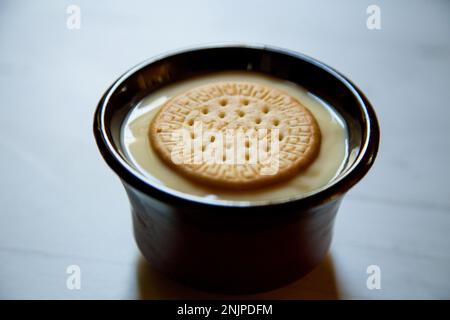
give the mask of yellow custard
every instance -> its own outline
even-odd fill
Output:
[[[345,123],[338,113],[330,106],[301,87],[290,82],[265,76],[254,72],[230,71],[228,72],[212,73],[173,84],[162,88],[144,98],[129,114],[124,122],[122,130],[122,143],[128,160],[153,184],[159,184],[183,193],[213,199],[239,201],[274,201],[297,197],[302,194],[309,193],[326,185],[338,175],[343,166],[348,154],[347,131]],[[311,112],[318,122],[321,133],[321,144],[319,154],[312,164],[292,178],[286,181],[255,190],[237,191],[209,187],[191,181],[178,173],[162,161],[151,147],[148,135],[149,125],[161,106],[173,97],[183,92],[201,85],[220,81],[244,81],[263,84],[282,90],[298,100]]]

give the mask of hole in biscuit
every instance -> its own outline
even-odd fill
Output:
[[[214,142],[215,140],[215,136],[211,136],[210,138],[210,142]]]
[[[195,136],[194,132],[191,132],[190,135],[193,140],[195,137]]]
[[[241,102],[241,104],[247,106],[249,104],[249,100],[247,99],[242,99]]]
[[[159,133],[163,130],[161,128],[157,128],[156,132]]]
[[[245,147],[248,148],[250,147],[250,142],[248,141],[245,142]]]
[[[246,152],[245,155],[245,160],[248,161],[250,160],[250,156],[248,152]]]
[[[205,151],[206,147],[205,145],[202,145],[202,151]]]
[[[274,126],[278,126],[280,122],[278,119],[274,119],[272,122]]]
[[[258,124],[262,123],[261,122],[261,117],[260,119],[259,117],[255,119],[255,123]]]
[[[225,113],[224,112],[220,112],[219,115],[220,118],[224,118],[225,117]]]
[[[194,124],[194,120],[193,119],[189,119],[188,121],[188,125],[191,126]]]
[[[266,114],[269,112],[269,108],[266,106],[265,105],[262,109],[262,112]]]
[[[208,111],[208,107],[207,109],[206,107],[202,109],[202,113],[205,114],[207,114],[209,110]]]
[[[226,106],[228,102],[227,101],[226,99],[220,99],[219,104],[222,106]]]
[[[245,113],[241,110],[238,111],[238,116],[240,117],[244,117]]]
[[[284,139],[284,135],[281,133],[280,133],[278,138],[280,142],[281,141]]]

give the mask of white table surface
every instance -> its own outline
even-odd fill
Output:
[[[59,298],[63,299],[100,298],[210,298],[221,297],[184,287],[156,273],[141,258],[133,239],[128,201],[119,180],[105,164],[96,147],[92,132],[93,111],[103,92],[121,73],[144,59],[169,50],[206,42],[237,41],[265,43],[302,52],[329,64],[349,77],[366,93],[376,109],[381,124],[382,138],[378,159],[366,178],[349,192],[338,214],[332,248],[326,260],[308,276],[287,287],[246,298],[335,298],[348,299],[369,298],[450,298],[450,2],[446,1],[224,1],[75,1],[0,1],[0,219],[0,298]],[[66,6],[76,4],[81,8],[81,30],[66,29]],[[372,3],[381,7],[381,30],[368,30],[366,9]],[[73,264],[81,266],[81,290],[68,290],[66,268]],[[366,268],[373,263],[381,268],[381,290],[368,290]]]

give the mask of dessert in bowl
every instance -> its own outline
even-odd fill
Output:
[[[378,149],[379,131],[377,119],[371,105],[357,87],[336,71],[313,59],[297,53],[263,46],[241,45],[218,45],[190,49],[168,54],[146,61],[127,72],[108,89],[99,103],[94,119],[94,131],[98,146],[105,160],[122,180],[131,203],[135,237],[140,250],[153,267],[173,278],[193,286],[215,291],[244,293],[272,289],[294,281],[314,268],[326,255],[331,241],[334,218],[344,194],[364,176],[373,163]]]

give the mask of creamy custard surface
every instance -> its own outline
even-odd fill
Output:
[[[251,72],[227,72],[213,73],[176,83],[160,89],[144,98],[129,114],[125,120],[122,129],[122,143],[128,160],[153,184],[158,184],[186,194],[220,200],[243,201],[276,201],[293,198],[316,190],[326,185],[336,177],[342,169],[348,154],[347,129],[345,123],[338,113],[330,106],[301,87],[293,83]],[[258,83],[277,88],[287,93],[299,101],[311,112],[318,122],[321,133],[321,142],[319,154],[312,164],[292,178],[286,181],[255,190],[235,191],[209,187],[193,182],[178,173],[162,161],[150,145],[148,134],[150,124],[160,107],[173,97],[187,90],[209,83],[229,80],[234,81],[244,81]]]

